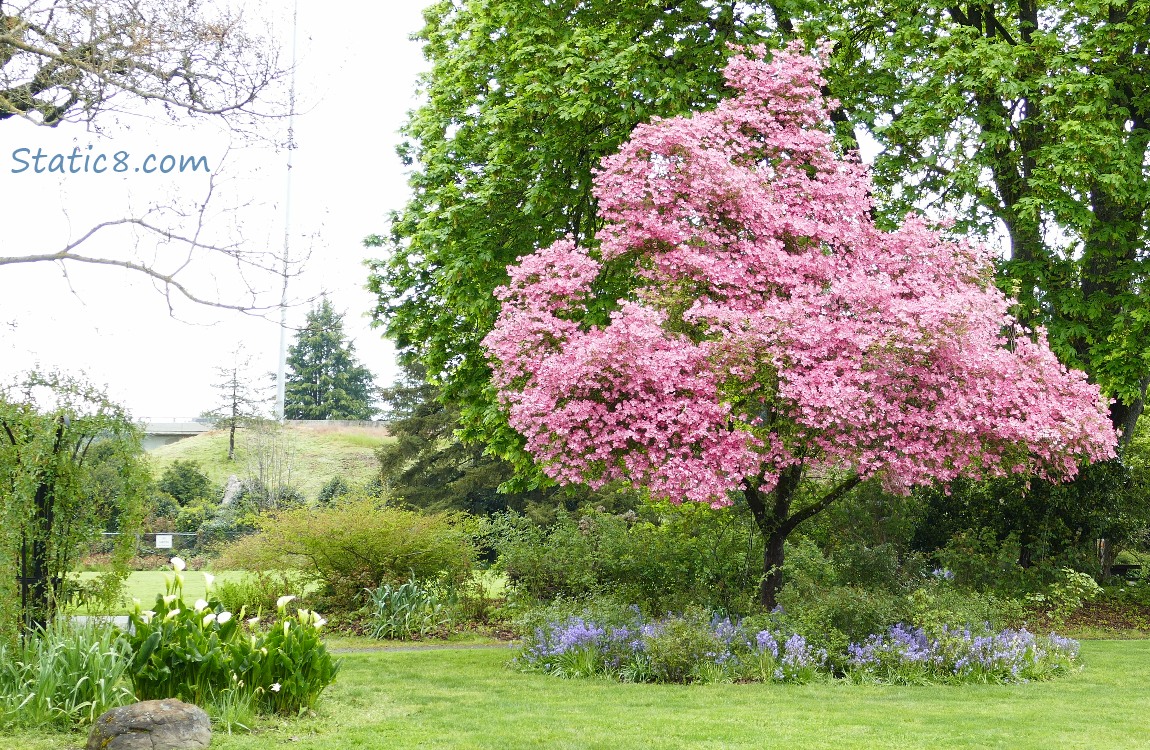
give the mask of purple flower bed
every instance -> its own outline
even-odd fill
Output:
[[[805,682],[820,676],[845,676],[855,681],[906,684],[984,682],[1010,683],[1046,679],[1073,669],[1078,653],[1078,642],[1052,634],[1041,638],[1025,630],[981,631],[945,628],[934,636],[919,628],[896,625],[885,633],[872,636],[863,643],[850,643],[846,653],[830,659],[825,651],[813,648],[802,635],[777,627],[765,629],[724,618],[707,619],[697,613],[646,621],[636,614],[632,623],[606,626],[578,616],[546,624],[527,637],[515,663],[524,670],[569,677],[606,676],[634,682],[713,682],[718,681]]]
[[[826,652],[812,649],[801,635],[765,629],[753,629],[725,618],[704,619],[687,615],[646,622],[637,617],[633,623],[616,627],[603,626],[580,617],[573,617],[538,628],[526,639],[516,662],[522,669],[566,676],[606,675],[629,681],[682,682],[717,681],[759,681],[804,682],[814,678],[825,666]]]
[[[922,629],[896,625],[885,634],[873,635],[863,644],[851,644],[848,650],[851,676],[856,679],[903,683],[922,682],[1020,682],[1051,677],[1071,669],[1078,656],[1078,642],[1052,634],[1041,638],[1025,630],[979,631],[946,628],[932,637]]]

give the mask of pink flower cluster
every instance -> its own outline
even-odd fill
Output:
[[[834,153],[818,62],[793,46],[767,62],[763,49],[733,56],[725,75],[739,94],[710,111],[641,126],[596,175],[596,194],[605,223],[594,252],[562,240],[523,259],[497,293],[503,304],[496,326],[484,342],[494,363],[494,381],[511,420],[546,473],[563,483],[629,480],[667,498],[722,504],[748,483],[769,491],[784,468],[799,461],[812,470],[851,470],[865,477],[880,474],[896,489],[949,479],[1022,473],[1070,479],[1081,462],[1113,458],[1116,439],[1098,388],[1057,362],[1040,330],[1028,336],[1008,314],[1010,302],[994,285],[987,251],[945,239],[912,215],[897,232],[880,232],[869,218],[869,176],[857,158]],[[603,270],[624,265],[635,285],[602,326],[586,322]]]

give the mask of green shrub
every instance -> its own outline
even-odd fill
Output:
[[[126,676],[129,648],[120,631],[109,623],[91,622],[83,625],[64,620],[30,635],[17,647],[0,644],[0,727],[69,729],[91,723],[106,710],[135,701]]]
[[[722,652],[724,645],[722,640],[710,626],[710,615],[698,608],[691,608],[681,617],[667,619],[645,639],[649,673],[654,681],[680,683],[701,681],[699,671],[701,665],[713,663],[714,655]]]
[[[320,596],[326,600],[330,609],[353,610],[363,591],[386,583],[399,584],[412,578],[419,581],[441,580],[459,583],[469,578],[475,559],[471,519],[460,513],[425,514],[379,504],[375,499],[360,499],[322,508],[298,508],[259,518],[259,533],[245,539],[223,552],[221,566],[253,570],[296,570],[305,584],[315,584]]]
[[[810,539],[800,538],[788,548],[783,587],[778,596],[789,627],[802,634],[813,644],[827,651],[836,670],[844,671],[849,667],[844,661],[848,644],[865,642],[869,637],[889,632],[892,627],[903,624],[921,628],[929,634],[938,634],[949,628],[1004,628],[1014,626],[1023,619],[1023,608],[1018,600],[975,591],[956,585],[954,573],[944,568],[925,575],[913,572],[921,565],[917,560],[897,567],[876,559],[876,548],[851,550],[839,548],[832,558],[825,556]],[[870,582],[870,586],[857,585],[860,580]]]
[[[136,695],[142,700],[175,697],[200,705],[247,700],[234,691],[247,691],[257,711],[291,716],[312,707],[321,692],[334,681],[338,668],[319,637],[319,630],[325,622],[317,613],[300,608],[293,617],[287,613],[287,604],[296,597],[283,595],[277,603],[277,621],[266,630],[256,629],[258,618],[244,622],[245,612],[234,613],[224,608],[215,597],[189,605],[182,597],[182,566],[173,558],[177,570],[164,595],[158,595],[152,610],[144,610],[138,601],[130,616],[131,676]]]
[[[183,533],[197,533],[201,527],[211,516],[213,511],[201,504],[196,504],[192,505],[188,505],[180,509],[176,516],[175,525],[175,531]]]
[[[182,506],[214,499],[218,496],[218,492],[207,475],[202,470],[198,462],[189,460],[176,459],[164,470],[157,484],[159,490],[171,496]]]
[[[557,597],[582,598],[611,593],[653,614],[681,610],[692,604],[734,613],[753,611],[762,553],[757,534],[752,533],[749,516],[737,509],[717,510],[691,503],[675,506],[665,503],[646,507],[643,518],[630,511],[620,515],[585,510],[579,517],[561,512],[550,527],[539,526],[523,516],[511,513],[497,517],[492,525],[491,543],[498,553],[497,565],[508,577],[515,589],[532,600],[547,601]]]
[[[331,503],[339,498],[350,494],[352,490],[345,480],[340,476],[334,476],[320,489],[317,495],[317,501],[320,505]]]
[[[1020,601],[958,588],[939,575],[929,580],[922,586],[911,591],[907,596],[906,621],[925,630],[929,634],[937,634],[946,628],[979,627],[990,627],[999,631],[1023,620],[1023,608]]]
[[[940,564],[955,574],[954,583],[967,589],[994,593],[1001,596],[1015,598],[1041,589],[1048,578],[1052,578],[1055,570],[1039,565],[1023,568],[1018,564],[1020,549],[1017,534],[1012,533],[1002,540],[997,539],[992,530],[983,528],[958,533],[942,548],[935,553]]]
[[[1027,595],[1026,600],[1032,607],[1044,613],[1056,625],[1062,625],[1067,618],[1085,602],[1090,600],[1102,593],[1102,589],[1092,577],[1087,574],[1076,571],[1070,568],[1062,568],[1059,572],[1059,578],[1045,590]]]
[[[180,505],[176,499],[167,493],[158,490],[153,492],[149,499],[149,515],[156,519],[165,518],[163,519],[175,518],[179,515]]]
[[[528,636],[551,623],[561,622],[574,618],[597,622],[605,626],[622,627],[632,623],[642,614],[637,606],[609,593],[593,597],[573,598],[559,596],[542,604],[525,601],[513,601],[503,610],[513,630],[521,636]]]

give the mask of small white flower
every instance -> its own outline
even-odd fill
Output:
[[[297,612],[297,617],[302,624],[307,624],[310,620],[310,615],[309,610],[304,608],[300,608]]]
[[[165,616],[164,621],[170,621],[176,617],[180,614],[181,610],[177,608],[169,611]]]
[[[317,630],[323,627],[327,623],[326,619],[322,618],[317,618],[319,619],[314,619],[312,623],[313,627]]]
[[[255,616],[247,620],[247,625],[254,627],[260,620],[260,616]]]
[[[276,603],[277,609],[281,609],[285,607],[288,603],[297,598],[293,595],[285,595],[278,598]]]
[[[186,569],[186,563],[182,558],[178,557],[173,557],[170,561],[173,568],[177,573]]]
[[[225,624],[232,619],[232,613],[226,611],[219,614],[217,618],[217,622],[222,625]]]
[[[273,683],[270,687],[271,692],[278,692],[282,689],[280,683],[276,682],[277,683]]]
[[[209,573],[205,572],[203,574],[205,582],[205,588],[210,590],[214,584],[215,576]]]
[[[163,600],[165,605],[170,605],[178,599],[178,595],[174,594],[164,595]]]
[[[203,617],[202,622],[202,626],[205,627],[211,623],[216,620],[216,613],[209,613]]]
[[[203,599],[198,599],[194,605],[194,611],[198,613],[202,611],[208,607],[208,602]]]
[[[155,611],[151,610],[145,610],[141,612],[140,611],[139,615],[143,623],[150,624],[156,613]]]
[[[140,599],[133,597],[132,602],[133,602],[134,610],[137,612],[141,611],[142,607],[142,603]]]

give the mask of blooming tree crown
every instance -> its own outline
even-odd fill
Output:
[[[1074,477],[1080,462],[1113,458],[1116,438],[1097,387],[1056,361],[1041,330],[1028,337],[1009,313],[1011,302],[995,286],[987,249],[948,240],[913,215],[895,232],[880,232],[870,218],[869,175],[855,155],[839,156],[833,148],[819,63],[795,45],[767,60],[764,48],[732,56],[725,78],[738,93],[712,110],[641,125],[595,175],[595,192],[605,224],[593,250],[563,239],[522,259],[498,291],[502,312],[484,343],[493,361],[493,379],[512,424],[547,474],[562,483],[586,482],[594,487],[623,478],[666,498],[726,505],[733,489],[772,489],[784,469],[800,462],[813,471],[881,475],[895,488],[968,477],[1034,474],[1053,479]]]

